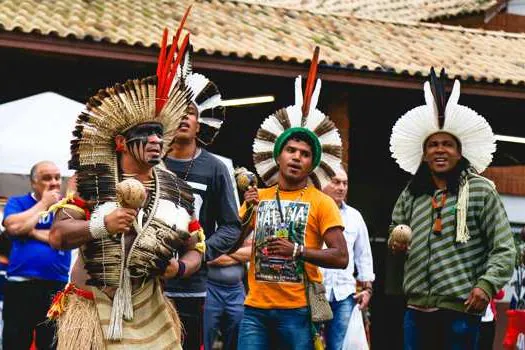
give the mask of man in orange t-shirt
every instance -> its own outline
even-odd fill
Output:
[[[259,190],[252,188],[245,193],[245,201],[240,213],[243,218],[248,207],[258,205],[252,217],[254,229],[253,247],[248,275],[249,293],[245,302],[245,313],[240,327],[238,349],[266,349],[278,346],[287,349],[313,349],[312,327],[305,289],[304,278],[318,282],[323,281],[318,266],[330,268],[345,268],[348,263],[348,254],[343,232],[343,223],[338,209],[332,199],[308,183],[308,177],[320,162],[321,147],[315,134],[306,128],[297,127],[286,130],[277,140],[275,147],[275,160],[278,166],[277,184],[269,188]],[[324,242],[327,248],[322,249]]]
[[[305,281],[322,282],[322,276],[319,267],[344,269],[348,264],[348,253],[343,231],[343,222],[334,200],[319,190],[331,179],[341,162],[342,142],[334,123],[316,108],[320,90],[320,81],[316,79],[319,48],[315,49],[304,94],[301,87],[302,81],[300,75],[295,82],[295,104],[277,111],[264,120],[253,143],[255,169],[268,188],[260,190],[252,186],[244,194],[245,202],[241,209],[243,233],[253,228],[253,245],[248,276],[249,292],[245,302],[245,310],[239,331],[238,348],[243,350],[290,349],[306,350],[313,349],[315,329],[312,324],[306,293]]]

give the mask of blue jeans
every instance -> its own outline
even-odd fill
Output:
[[[346,298],[340,301],[333,300],[330,304],[333,314],[333,319],[325,323],[325,332],[326,350],[341,350],[348,326],[352,311],[356,303],[354,299],[354,294],[352,294]]]
[[[266,350],[270,349],[274,350],[278,349],[295,350],[313,350],[313,345],[310,315],[307,307],[294,309],[260,309],[246,306],[239,330],[238,349],[247,350]]]
[[[434,349],[461,350],[478,349],[478,345],[481,317],[477,316],[449,310],[440,310],[433,312],[424,312],[408,308],[405,310],[404,325],[404,350]]]
[[[245,292],[244,286],[241,282],[236,285],[227,285],[221,284],[208,280],[206,299],[204,305],[204,350],[211,350],[219,329],[223,338],[224,349],[236,350],[238,333],[240,323],[243,317],[244,308]]]

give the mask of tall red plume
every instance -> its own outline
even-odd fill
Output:
[[[175,61],[171,68],[170,72],[167,75],[167,80],[164,88],[166,96],[168,93],[174,78],[175,78],[177,72],[177,68],[178,68],[186,52],[189,43],[189,39],[190,35],[186,33],[186,35],[181,46],[179,50]]]
[[[175,41],[175,37],[173,37],[171,46],[167,56],[165,59],[165,63],[161,70],[160,78],[161,76],[162,78],[162,82],[161,86],[159,83],[158,91],[159,89],[161,93],[164,91],[166,87],[166,82],[168,73],[173,62],[174,57],[176,52],[177,42]]]
[[[192,7],[192,5],[190,5],[187,9],[181,21],[178,29],[175,36],[175,41],[178,45],[178,43],[182,29],[183,28],[190,11]],[[179,50],[177,50],[178,53]],[[176,48],[178,49],[178,47]]]
[[[180,23],[175,36],[173,37],[172,44],[166,57],[167,45],[167,39],[168,31],[165,27],[163,34],[163,37],[161,45],[161,49],[159,55],[156,74],[157,74],[156,110],[157,114],[162,109],[166,102],[171,84],[176,74],[178,66],[179,65],[184,54],[184,50],[180,51],[178,47],[178,42],[183,28],[190,11],[191,4],[187,9]],[[189,40],[189,34],[187,34],[182,45],[184,49],[187,47]],[[177,57],[174,61],[175,54],[177,54]]]
[[[317,78],[318,64],[319,51],[319,47],[316,47],[314,51],[313,57],[311,63],[307,79],[305,90],[303,97],[303,103],[302,110],[303,118],[307,116],[310,106],[311,99]]]
[[[168,31],[167,28],[164,28],[162,40],[159,54],[157,67],[156,74],[158,78],[158,85],[159,87],[161,83],[160,80],[162,70],[165,63],[165,59],[167,42]]]

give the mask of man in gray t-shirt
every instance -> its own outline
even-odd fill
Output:
[[[200,270],[189,278],[183,279],[173,279],[167,281],[165,294],[174,301],[186,329],[185,349],[197,349],[202,337],[201,328],[206,338],[210,329],[208,323],[205,319],[207,316],[205,298],[207,304],[209,297],[218,294],[209,290],[219,283],[225,288],[236,293],[231,293],[232,298],[235,294],[240,299],[239,289],[243,291],[241,305],[244,300],[244,291],[241,283],[245,268],[240,263],[234,264],[230,263],[224,267],[219,267],[225,260],[236,259],[226,255],[238,240],[240,233],[240,225],[231,177],[224,163],[215,156],[202,148],[197,148],[194,156],[190,159],[177,159],[170,155],[165,160],[166,167],[186,180],[192,188],[195,201],[195,211],[206,235],[206,251],[204,257],[204,262],[215,262],[211,264],[204,264]],[[211,278],[213,285],[207,282]],[[205,349],[211,349],[205,343]],[[204,315],[202,311],[204,306]]]
[[[205,297],[208,293],[207,274],[207,262],[212,261],[229,252],[239,240],[241,226],[238,214],[232,178],[223,162],[200,146],[210,145],[218,131],[217,127],[222,123],[223,110],[216,101],[220,101],[220,94],[215,84],[199,74],[191,74],[185,82],[192,90],[192,104],[188,107],[187,116],[181,121],[165,161],[166,167],[188,183],[193,189],[195,212],[204,231],[206,248],[202,268],[188,279],[175,278],[167,281],[165,294],[174,302],[186,332],[183,342],[183,350],[199,349],[203,341],[203,309]],[[233,272],[240,273],[241,266],[227,268]],[[195,81],[206,81],[206,84],[194,84]]]

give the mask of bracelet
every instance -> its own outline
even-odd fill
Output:
[[[298,249],[298,243],[295,242],[294,245],[294,247],[292,255],[292,259],[295,260],[296,258],[297,253]]]
[[[100,239],[105,238],[110,236],[110,234],[107,230],[105,226],[104,219],[105,215],[96,209],[92,214],[88,224],[90,234],[93,239]]]
[[[299,253],[298,257],[303,257],[304,255],[304,247],[305,249],[304,245],[300,245],[299,248]]]
[[[373,294],[373,288],[371,287],[366,287],[362,289],[364,290],[362,291],[367,291],[371,297]]]
[[[186,269],[186,265],[183,261],[179,260],[178,261],[179,267],[177,273],[174,278],[177,279],[182,278],[184,275]]]

